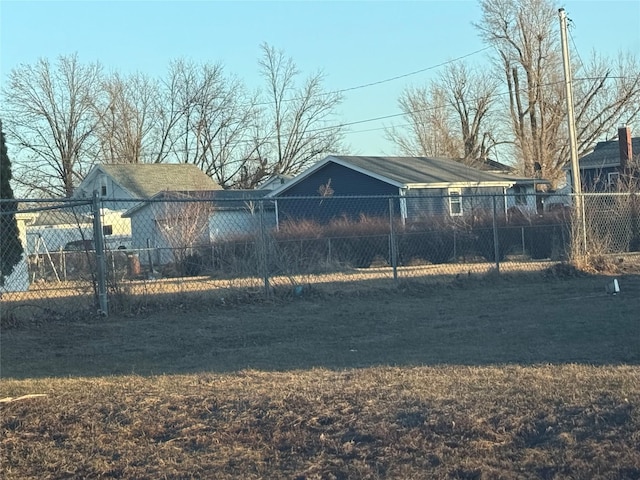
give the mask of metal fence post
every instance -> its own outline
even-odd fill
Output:
[[[108,316],[108,303],[106,285],[106,267],[104,241],[101,218],[100,207],[100,201],[97,192],[93,196],[92,208],[93,218],[93,234],[95,250],[96,260],[97,290],[97,295],[99,314],[103,316]]]
[[[588,253],[587,234],[586,218],[585,203],[584,194],[581,192],[579,192],[580,204],[582,210],[581,214],[582,230],[582,239],[583,249],[582,254],[585,258]]]
[[[151,243],[150,238],[146,238],[146,245],[147,257],[149,265],[149,272],[147,276],[148,278],[152,278],[154,275],[154,267],[152,255],[151,250]]]
[[[496,269],[499,274],[500,268],[500,263],[499,254],[500,250],[497,220],[497,214],[496,197],[497,196],[493,195],[493,229],[494,253]]]
[[[397,248],[395,232],[394,223],[394,199],[389,197],[389,206],[390,228],[390,247],[391,263],[393,270],[394,281],[396,284],[398,279],[397,268]]]
[[[640,239],[639,211],[638,208],[638,194],[639,193],[635,192],[630,193],[631,209],[631,240],[633,249],[637,249]]]
[[[264,200],[260,200],[259,207],[260,242],[259,255],[258,254],[259,262],[259,267],[262,272],[262,274],[264,285],[265,295],[268,299],[270,295],[270,290],[268,266],[267,238],[264,214]]]

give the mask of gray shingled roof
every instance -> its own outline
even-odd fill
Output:
[[[34,226],[68,225],[84,224],[91,223],[92,220],[88,217],[86,213],[73,213],[73,211],[58,209],[52,209],[39,212],[31,225]]]
[[[185,191],[218,190],[222,188],[207,175],[196,166],[191,164],[105,164],[100,166],[103,171],[112,177],[114,181],[127,190],[135,197],[142,198],[149,198],[162,191]]]
[[[507,165],[497,161],[490,159],[485,159],[475,167],[481,170],[496,173],[500,173],[515,174],[517,170],[513,166]]]
[[[592,152],[580,158],[579,161],[580,168],[599,168],[616,166],[620,166],[620,153],[618,140],[598,142]],[[634,137],[632,140],[632,151],[634,159],[640,153],[640,137]]]
[[[216,209],[237,209],[246,207],[246,202],[252,200],[257,200],[266,196],[269,192],[269,190],[219,190],[210,192],[210,196]],[[268,203],[265,203],[265,208],[267,208]]]
[[[462,183],[475,182],[507,182],[510,177],[480,170],[450,159],[423,157],[390,157],[368,156],[332,156],[335,158],[354,166],[405,185],[422,184]]]
[[[149,199],[137,204],[125,212],[122,217],[131,217],[134,213],[155,202],[168,201],[175,199],[187,201],[191,199],[196,200],[208,200],[215,210],[231,210],[246,209],[248,201],[257,200],[261,199],[271,192],[267,190],[226,190],[221,189],[217,190],[185,191],[184,192],[174,191],[166,191],[160,192]],[[264,209],[272,209],[274,208],[271,202],[264,202]]]

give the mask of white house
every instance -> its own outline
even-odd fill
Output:
[[[101,215],[105,244],[109,248],[129,248],[134,246],[131,219],[121,214],[132,208],[143,200],[149,199],[163,192],[172,191],[186,191],[190,192],[218,190],[222,188],[195,165],[189,164],[100,164],[93,167],[74,192],[74,199],[91,199],[96,192],[101,200]],[[137,231],[136,237],[147,235],[144,231]],[[88,206],[83,209],[89,214],[90,207]]]
[[[194,164],[101,164],[93,167],[74,192],[74,198],[92,198],[94,192],[98,193],[104,207],[113,210],[126,211],[141,200],[148,199],[164,191],[183,191],[187,192],[221,190],[220,186]]]
[[[212,245],[218,242],[255,234],[263,225],[266,230],[275,226],[275,215],[273,202],[261,199],[269,192],[261,190],[214,190],[194,192],[161,192],[149,199],[139,203],[122,214],[124,218],[130,219],[132,231],[132,248],[139,251],[141,264],[163,265],[175,261],[188,250]]]

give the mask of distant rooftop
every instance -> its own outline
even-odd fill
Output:
[[[475,182],[504,182],[507,177],[503,174],[499,174],[466,165],[459,161],[450,159],[426,157],[389,157],[367,156],[331,156],[349,164],[379,175],[404,185],[417,184]]]
[[[144,208],[153,203],[164,201],[179,200],[183,200],[206,201],[207,205],[212,205],[213,209],[218,211],[225,210],[232,210],[245,209],[250,207],[252,201],[259,200],[268,194],[270,190],[228,190],[219,189],[215,190],[187,191],[165,191],[159,192],[151,198],[137,204],[123,213],[123,217],[129,217]],[[264,209],[272,209],[273,205],[267,201],[264,205]]]
[[[617,140],[598,142],[592,152],[581,157],[579,161],[580,168],[599,168],[620,166],[620,152],[619,141]],[[640,153],[640,137],[632,137],[632,147],[634,159]]]
[[[144,198],[149,198],[159,192],[168,190],[177,191],[220,190],[223,189],[206,174],[196,166],[192,164],[104,164],[97,167],[112,177],[114,181],[127,190],[135,197]]]

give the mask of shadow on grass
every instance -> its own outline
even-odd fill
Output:
[[[113,297],[112,310],[118,312],[105,319],[92,314],[90,307],[70,310],[75,298],[57,298],[55,303],[32,301],[24,307],[7,303],[3,306],[1,363],[3,378],[174,374],[204,372],[229,372],[247,369],[279,371],[321,367],[333,369],[357,368],[383,365],[404,366],[448,364],[462,365],[570,363],[597,364],[640,364],[640,275],[618,276],[621,292],[616,296],[605,293],[605,286],[613,277],[590,275],[545,275],[538,273],[486,274],[394,283],[392,278],[315,286],[303,285],[277,285],[268,300],[261,288],[155,295]]]

